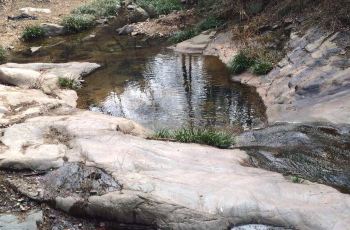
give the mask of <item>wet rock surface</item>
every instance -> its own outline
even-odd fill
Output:
[[[253,157],[251,162],[255,166],[260,167],[290,175],[297,175],[305,179],[327,184],[336,187],[345,192],[350,193],[350,170],[349,166],[350,160],[350,125],[338,125],[322,123],[298,124],[285,124],[281,123],[264,129],[251,131],[244,133],[236,138],[236,146],[247,151],[249,155]]]

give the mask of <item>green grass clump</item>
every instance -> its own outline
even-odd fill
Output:
[[[166,139],[173,140],[185,143],[195,143],[204,144],[221,148],[228,148],[234,144],[234,140],[232,135],[224,132],[208,129],[181,128],[181,129],[172,131],[164,129],[156,132],[155,138],[160,139]]]
[[[190,28],[182,31],[177,32],[168,40],[172,43],[179,43],[183,41],[187,40],[199,34],[198,33],[195,29]]]
[[[26,27],[22,34],[22,39],[25,41],[31,41],[43,38],[44,36],[45,38],[45,31],[39,26],[29,26],[27,27]]]
[[[67,78],[63,77],[59,77],[58,82],[59,86],[62,88],[68,89],[72,89],[75,90],[80,88],[81,87],[81,83],[78,81],[77,81],[74,79]]]
[[[158,15],[167,14],[171,13],[173,11],[180,10],[183,8],[181,4],[181,1],[177,0],[137,0],[136,2],[140,7],[145,8],[152,6],[155,10]]]
[[[0,47],[0,63],[3,63],[6,59],[6,50],[4,48]]]
[[[73,14],[68,16],[63,19],[62,24],[67,32],[70,33],[77,33],[88,29],[92,27],[93,27],[95,18],[93,15],[85,14]]]
[[[251,68],[252,68],[252,72],[257,75],[264,75],[269,73],[273,68],[273,64],[270,62],[269,61],[257,60],[253,65]]]
[[[85,15],[87,15],[86,14],[95,16],[96,18],[100,17],[104,17],[116,15],[117,11],[120,6],[120,1],[118,0],[94,0],[89,3],[84,5],[77,8],[72,11],[72,14]]]
[[[303,179],[297,176],[291,176],[291,179],[293,183],[302,183],[303,181]]]
[[[225,22],[214,17],[211,16],[202,21],[196,26],[196,30],[199,32],[206,31],[204,30],[214,29],[219,27],[223,25],[224,23]]]
[[[254,63],[254,59],[253,59],[241,51],[239,54],[238,54],[229,62],[228,67],[231,73],[235,74],[239,74],[245,71],[251,67]]]

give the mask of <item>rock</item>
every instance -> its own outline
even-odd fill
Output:
[[[90,73],[96,69],[100,67],[100,65],[93,63],[84,63],[73,62],[64,64],[44,63],[20,64],[11,63],[0,65],[0,83],[10,84],[13,85],[28,89],[29,88],[38,88],[42,90],[47,93],[51,93],[59,88],[58,84],[58,80],[60,77],[64,78],[68,78],[78,80],[82,77]]]
[[[40,8],[24,7],[26,8],[21,8],[19,11],[22,13],[28,14],[33,13],[40,13],[51,14],[51,10],[50,9]]]
[[[128,12],[129,15],[128,15],[130,22],[134,23],[137,22],[144,21],[149,18],[149,16],[147,12],[142,8],[135,5],[129,5],[127,6]]]
[[[116,30],[119,35],[128,35],[132,33],[134,29],[134,27],[130,25],[126,25]]]
[[[9,214],[0,214],[0,228],[3,230],[35,230],[39,229],[37,225],[43,221],[43,215],[42,211],[37,210],[33,210],[24,214],[22,212],[21,215]]]
[[[206,32],[202,32],[201,34],[190,39],[177,44],[174,49],[176,52],[187,53],[203,53],[204,49],[205,50],[209,43],[213,38],[213,36],[217,33],[214,31],[204,31]]]
[[[20,15],[16,16],[8,16],[8,20],[27,20],[25,19],[32,20],[37,20],[37,17],[32,15],[30,15],[26,13],[21,13]]]
[[[30,50],[31,54],[37,53],[42,47],[40,46],[36,47],[30,47]]]
[[[65,32],[64,27],[60,25],[51,23],[41,23],[40,26],[45,32],[46,36],[56,36],[63,35]]]
[[[108,19],[104,18],[103,19],[99,19],[95,21],[97,22],[95,23],[103,25],[105,24],[108,24]]]

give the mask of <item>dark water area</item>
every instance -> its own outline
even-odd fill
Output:
[[[262,126],[266,123],[265,108],[261,99],[253,88],[237,83],[233,83],[230,79],[230,75],[225,66],[217,57],[197,55],[190,55],[177,53],[167,48],[168,44],[165,40],[158,40],[136,36],[117,36],[115,30],[117,24],[81,34],[63,38],[51,38],[43,42],[39,42],[23,47],[23,51],[13,55],[10,61],[19,63],[34,62],[55,62],[86,61],[99,63],[103,67],[84,78],[83,87],[78,90],[78,107],[111,115],[129,118],[151,129],[190,127],[211,127],[220,128],[241,127],[245,129]],[[28,47],[42,46],[39,52],[34,54],[27,53]]]

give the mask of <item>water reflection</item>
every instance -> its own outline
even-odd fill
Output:
[[[265,121],[262,103],[252,88],[230,82],[228,73],[224,65],[216,57],[206,57],[195,55],[186,55],[164,50],[158,54],[146,60],[136,72],[131,71],[134,79],[116,80],[112,90],[102,99],[94,97],[93,90],[86,92],[87,87],[84,92],[90,94],[89,108],[94,111],[98,111],[115,116],[127,117],[153,129],[165,128],[177,128],[183,126],[197,127],[202,126],[217,126],[238,125],[248,128],[261,124]],[[119,67],[126,68],[133,69],[125,59]],[[123,70],[119,69],[114,77],[118,79]],[[86,83],[89,88],[90,76]]]

